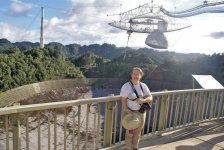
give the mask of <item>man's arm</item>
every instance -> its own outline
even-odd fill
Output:
[[[127,98],[126,97],[122,97],[122,109],[127,108],[127,99],[126,101]]]
[[[151,94],[147,95],[146,95],[143,101],[150,103],[152,102],[153,98]]]
[[[135,101],[139,104],[147,103],[151,103],[153,99],[152,95],[150,93],[148,96],[147,94],[144,98],[140,98]]]
[[[122,97],[122,108],[123,112],[128,113],[132,113],[132,112],[127,106],[127,97]]]

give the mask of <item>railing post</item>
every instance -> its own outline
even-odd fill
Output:
[[[21,146],[20,148],[20,123],[19,114],[17,113],[15,114],[13,114],[13,150],[20,150]],[[19,103],[15,103],[14,106],[15,107],[19,106],[20,105]]]
[[[198,106],[196,112],[197,112],[196,117],[196,123],[201,121],[201,117],[200,119],[202,113],[203,105],[203,100],[202,102],[203,98],[202,100],[204,94],[206,93],[204,92],[200,92],[199,95],[200,93],[198,101]]]
[[[158,129],[159,132],[164,129],[164,126],[166,114],[167,105],[165,96],[166,95],[162,96],[162,98],[160,112],[159,122]],[[160,136],[163,134],[159,134]]]
[[[106,102],[105,105],[105,111],[104,126],[104,147],[108,147],[111,146],[112,139],[112,135],[113,121],[113,114],[114,114],[113,110],[114,112],[113,107],[113,102]],[[111,94],[108,96],[112,96],[111,97],[115,95]]]

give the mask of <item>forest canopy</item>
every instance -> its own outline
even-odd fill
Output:
[[[60,43],[54,42],[45,45],[42,49],[38,47],[39,43],[25,42],[20,42],[12,43],[6,39],[0,39],[0,92],[4,91],[23,85],[47,80],[69,78],[123,78],[128,80],[130,77],[130,72],[133,67],[137,66],[142,68],[145,73],[144,80],[157,83],[160,89],[163,84],[163,88],[175,89],[176,85],[182,89],[191,79],[191,74],[209,74],[213,76],[224,85],[224,54],[217,54],[209,55],[194,53],[196,54],[186,54],[167,51],[159,51],[148,48],[133,49],[128,47],[117,47],[114,45],[105,43],[101,45],[97,44],[87,45],[72,44],[64,45]],[[170,83],[165,85],[165,88],[163,83]]]

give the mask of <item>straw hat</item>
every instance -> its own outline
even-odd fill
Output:
[[[140,125],[142,120],[140,115],[136,113],[129,113],[125,115],[122,119],[122,124],[125,129],[132,130],[138,128]]]

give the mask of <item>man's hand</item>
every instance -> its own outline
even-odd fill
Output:
[[[123,110],[122,117],[123,118],[126,114],[133,113],[130,109],[126,108]]]
[[[135,101],[140,105],[146,102],[145,99],[139,98]]]
[[[123,112],[127,113],[131,113],[132,111],[127,107],[122,108],[123,110]]]
[[[153,103],[151,102],[154,100],[150,99],[146,101],[149,103]]]
[[[152,103],[152,98],[148,97],[144,98],[146,99],[140,98],[139,98],[135,101],[140,105],[142,105],[144,103]]]

